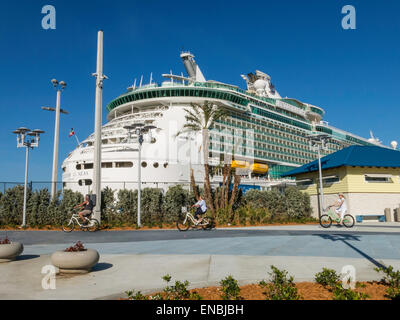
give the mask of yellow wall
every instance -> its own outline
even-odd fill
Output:
[[[350,193],[400,193],[400,168],[380,168],[358,167],[341,167],[331,169],[323,170],[323,177],[328,176],[339,175],[340,181],[336,183],[328,184],[324,183],[324,194]],[[314,185],[300,187],[301,190],[310,194],[311,195],[316,195],[319,187],[319,176],[318,172],[306,173],[296,176],[296,180],[300,180],[312,178],[314,182]],[[392,183],[376,183],[366,182],[364,176],[366,174],[392,174]]]
[[[400,182],[399,178],[400,174],[400,168],[380,168],[358,167],[347,167],[347,176],[348,192],[359,193],[400,193]],[[391,179],[392,183],[381,183],[377,182],[373,183],[365,181],[364,176],[366,174],[388,174],[392,175]]]

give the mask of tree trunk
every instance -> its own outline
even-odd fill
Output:
[[[235,174],[234,179],[234,183],[230,200],[229,207],[229,216],[231,217],[231,221],[233,218],[233,206],[235,202],[237,194],[238,194],[238,187],[240,183],[241,179],[241,177]]]
[[[194,175],[194,171],[195,170],[191,169],[191,178],[190,176],[191,182],[191,186],[196,200],[197,200],[199,196],[196,185]]]
[[[213,217],[215,218],[215,211],[213,203],[212,195],[211,190],[211,186],[209,174],[209,167],[208,163],[204,165],[205,169],[205,175],[204,188],[206,200],[208,207],[208,208],[211,212]]]
[[[228,167],[227,178],[225,190],[225,194],[223,196],[223,207],[228,207],[229,199],[229,189],[231,184],[232,176],[232,168],[230,164]]]

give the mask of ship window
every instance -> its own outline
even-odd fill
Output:
[[[85,163],[84,165],[84,169],[93,169],[93,163]]]
[[[102,168],[112,168],[112,162],[103,162],[102,164]]]
[[[90,179],[83,179],[78,181],[79,186],[86,185],[84,186],[88,186],[92,185],[92,180]]]
[[[115,165],[116,168],[128,168],[133,167],[133,163],[131,162],[116,162]]]
[[[146,163],[145,161],[141,163],[141,166],[144,168],[148,167],[147,166],[147,161]]]
[[[158,168],[159,166],[160,165],[156,162],[153,164],[154,168]]]
[[[66,171],[66,167],[62,167],[63,172],[65,172]]]
[[[81,164],[77,164],[76,167],[77,170],[81,170]]]
[[[168,163],[164,163],[163,167],[164,165],[164,168],[166,168],[168,167]]]

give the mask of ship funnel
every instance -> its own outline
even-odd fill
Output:
[[[195,80],[195,81],[204,82],[206,81],[200,69],[196,63],[194,59],[194,55],[189,52],[182,52],[180,56],[182,60],[186,70],[189,77]]]

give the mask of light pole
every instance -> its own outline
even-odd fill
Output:
[[[124,129],[128,130],[129,143],[131,138],[132,134],[136,134],[138,141],[138,189],[137,212],[137,223],[138,227],[141,227],[141,153],[142,145],[144,141],[144,134],[149,133],[151,129],[156,129],[157,127],[150,125],[145,126],[143,123],[137,123],[132,125],[124,126]],[[150,135],[151,143],[153,140]]]
[[[31,131],[29,128],[22,127],[12,132],[17,134],[17,148],[25,147],[26,149],[25,177],[24,188],[23,216],[22,228],[26,226],[26,212],[27,190],[28,174],[29,152],[29,148],[39,147],[40,134],[44,134],[44,131],[38,129]]]
[[[61,96],[61,91],[64,91],[67,85],[64,81],[59,81],[55,79],[52,79],[51,82],[57,91],[56,108],[42,107],[43,110],[51,111],[55,111],[55,131],[54,135],[53,158],[52,175],[51,196],[53,200],[55,196],[57,189],[57,180],[58,158],[59,136],[59,129],[60,113],[68,114],[68,112],[60,108],[61,102],[60,104]]]
[[[325,150],[327,149],[326,144],[330,138],[329,135],[325,134],[320,134],[316,135],[310,135],[306,137],[309,141],[310,147],[318,152],[318,164],[319,170],[320,192],[320,205],[319,216],[320,218],[324,209],[324,200],[323,181],[322,176],[321,155],[321,149]]]

